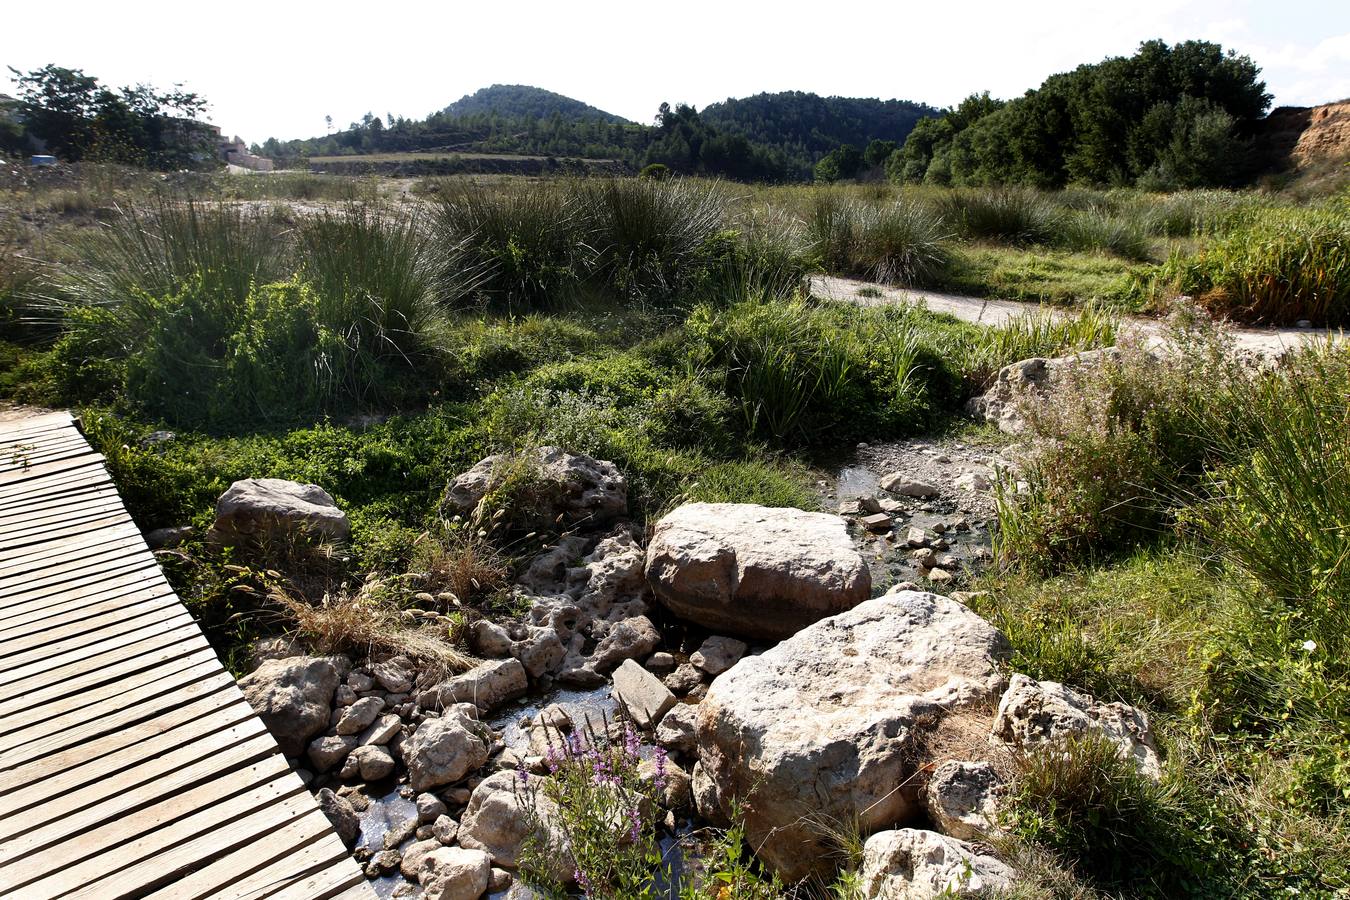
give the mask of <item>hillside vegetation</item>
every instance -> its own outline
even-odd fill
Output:
[[[496,115],[504,118],[535,119],[549,119],[555,116],[568,121],[597,120],[612,124],[633,124],[624,118],[554,92],[532,86],[495,84],[478,90],[448,105],[442,112],[451,118],[462,118],[477,115]]]

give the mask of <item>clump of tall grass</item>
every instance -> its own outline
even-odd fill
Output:
[[[582,218],[580,234],[593,253],[593,272],[612,292],[625,299],[663,301],[674,297],[690,286],[691,280],[705,264],[713,242],[728,220],[728,200],[721,185],[682,179],[611,179],[583,183],[573,188]]]
[[[1050,243],[1058,231],[1060,213],[1046,196],[1035,190],[1020,188],[995,188],[991,189],[954,189],[937,198],[937,206],[943,218],[965,239],[988,241],[1018,245]]]
[[[1133,261],[1145,261],[1151,257],[1151,246],[1147,235],[1142,227],[1133,219],[1096,210],[1088,210],[1065,214],[1056,224],[1054,243],[1068,250],[1109,253]]]
[[[929,340],[912,322],[877,311],[843,307],[815,307],[803,300],[746,302],[716,313],[707,307],[696,311],[688,326],[701,342],[706,365],[725,373],[725,389],[738,404],[745,432],[790,444],[826,443],[920,427],[931,417],[935,396],[950,390],[950,375]]]
[[[966,378],[977,389],[982,389],[1000,369],[1017,361],[1037,357],[1058,357],[1070,353],[1113,346],[1116,342],[1119,324],[1116,318],[1095,306],[1089,305],[1078,309],[1071,317],[1042,313],[1030,313],[1022,315],[997,328],[983,329],[963,342],[958,352]]]
[[[560,303],[575,297],[579,283],[589,269],[592,252],[584,238],[580,205],[569,191],[550,186],[505,187],[497,189],[471,185],[444,192],[432,220],[438,274],[443,294],[450,295],[468,280],[472,285],[471,295],[506,308],[533,308]]]
[[[1214,313],[1239,322],[1267,324],[1292,324],[1305,319],[1315,324],[1336,326],[1350,322],[1350,215],[1332,208],[1266,209],[1249,222],[1218,238],[1192,257],[1175,252],[1154,276],[1154,291],[1187,294]]]
[[[817,197],[807,215],[806,235],[813,256],[825,271],[861,276],[876,281],[914,286],[932,285],[940,282],[952,262],[947,244],[950,235],[942,218],[931,213],[926,206],[906,201],[876,204],[846,198],[839,194],[823,193]]]

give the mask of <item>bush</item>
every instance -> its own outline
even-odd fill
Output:
[[[1131,219],[1096,211],[1082,211],[1065,215],[1057,224],[1055,242],[1058,246],[1075,251],[1104,252],[1134,261],[1144,261],[1150,258],[1152,251],[1150,243],[1142,227]]]
[[[1327,209],[1274,209],[1261,212],[1250,224],[1241,225],[1189,258],[1176,252],[1155,274],[1155,290],[1191,295],[1212,312],[1239,322],[1288,325],[1304,319],[1320,325],[1338,326],[1350,322],[1350,216],[1341,210]]]
[[[943,193],[937,204],[942,217],[963,237],[969,240],[983,240],[1017,245],[1049,243],[1058,231],[1059,214],[1044,195],[1035,190],[1016,188],[958,189]]]
[[[459,293],[466,280],[470,287],[466,297],[478,297],[506,309],[532,309],[573,299],[590,263],[581,230],[580,211],[575,199],[564,190],[536,185],[496,189],[471,185],[446,194],[433,217],[436,267],[444,296]]]
[[[708,259],[710,248],[726,219],[727,201],[720,186],[678,179],[613,179],[584,183],[576,189],[582,217],[582,239],[593,249],[595,274],[619,297],[630,300],[663,301],[673,299],[689,288]]]
[[[819,266],[832,273],[854,275],[878,281],[915,286],[939,284],[952,260],[945,243],[949,236],[942,219],[931,214],[921,205],[902,201],[880,205],[845,199],[833,192],[818,194],[808,214],[806,233],[812,255]]]

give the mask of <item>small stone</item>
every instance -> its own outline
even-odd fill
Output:
[[[948,550],[950,547],[950,543],[944,538],[939,538],[930,543],[931,547],[937,550],[942,551]]]
[[[976,472],[968,472],[956,477],[954,484],[960,490],[972,492],[986,492],[990,490],[991,484],[987,476]]]
[[[936,584],[943,584],[950,583],[954,577],[951,573],[942,568],[932,568],[926,574],[927,579]]]
[[[924,790],[923,803],[939,832],[958,839],[971,841],[982,840],[996,828],[998,794],[1003,782],[990,762],[967,762],[948,760],[937,767]]]
[[[412,686],[411,678],[401,658],[378,663],[372,667],[372,673],[376,682],[385,691],[397,694],[405,694],[411,690]]]
[[[358,737],[345,735],[325,735],[312,740],[307,749],[307,756],[315,771],[323,773],[341,764],[359,744]]]
[[[931,530],[936,534],[941,535],[945,533],[948,527],[942,522],[936,522],[931,526]]]
[[[898,495],[916,498],[926,498],[936,496],[939,492],[937,488],[924,482],[910,479],[901,473],[895,473],[882,479],[879,484],[882,489]]]
[[[630,659],[623,662],[615,671],[613,677],[613,694],[638,726],[644,728],[654,727],[665,713],[677,703],[675,696],[660,680]]]
[[[331,789],[323,788],[315,795],[316,803],[327,817],[341,840],[349,848],[355,844],[360,831],[360,820],[356,810],[348,799],[338,796]]]
[[[925,569],[932,569],[936,564],[936,555],[932,549],[926,548],[921,548],[916,550],[912,553],[912,557],[920,568]]]
[[[697,708],[694,704],[682,704],[675,705],[662,719],[655,733],[656,743],[670,751],[689,754],[694,751],[696,743],[696,728]]]
[[[433,836],[442,844],[448,846],[453,844],[459,831],[459,822],[448,815],[440,815],[432,824]]]
[[[417,821],[415,817],[411,817],[395,825],[391,826],[383,838],[383,845],[385,849],[395,849],[414,835],[417,827]]]
[[[919,548],[928,546],[929,540],[924,529],[917,527],[910,527],[907,532],[906,537],[906,545],[912,548]]]
[[[882,507],[879,501],[876,497],[867,496],[858,498],[858,506],[860,511],[865,514],[874,514],[882,512]]]
[[[389,776],[395,768],[395,760],[384,746],[372,745],[357,748],[348,756],[342,770],[342,777],[351,777],[358,773],[363,781],[377,781]]]
[[[664,678],[664,684],[674,692],[682,695],[687,693],[702,684],[702,673],[690,663],[680,664],[676,670]]]
[[[508,871],[502,868],[492,867],[490,871],[488,889],[489,893],[495,893],[506,890],[512,886],[514,879],[513,875]]]
[[[336,730],[339,735],[351,735],[359,733],[369,727],[375,720],[384,706],[384,701],[376,697],[367,697],[357,701],[344,709],[336,725]]]
[[[348,707],[357,702],[358,698],[357,692],[347,684],[341,684],[337,689],[334,702],[336,707]]]
[[[893,524],[893,520],[891,516],[885,513],[878,512],[874,514],[865,516],[860,520],[863,525],[868,531],[877,532],[881,532],[889,530]]]
[[[447,807],[441,799],[428,791],[417,795],[415,802],[419,824],[430,824],[447,813]]]
[[[959,560],[957,557],[950,555],[944,555],[938,559],[938,565],[949,570],[954,570],[958,568],[960,564]]]
[[[348,675],[346,682],[353,690],[359,693],[369,691],[374,688],[374,679],[368,674],[358,672],[354,672]]]
[[[360,746],[373,745],[382,745],[389,744],[399,733],[402,727],[400,717],[394,714],[389,714],[382,717],[368,728],[359,738]]]
[[[711,676],[719,675],[736,664],[748,649],[744,642],[724,636],[713,636],[705,640],[700,647],[690,658],[691,664]]]
[[[573,722],[570,715],[564,707],[556,703],[542,709],[536,718],[538,725],[568,734],[573,728]]]
[[[402,860],[402,854],[397,849],[388,849],[375,853],[367,867],[367,872],[372,868],[381,874],[395,871],[400,867]]]
[[[664,674],[674,670],[677,664],[675,657],[667,652],[661,651],[652,654],[647,660],[644,667],[656,674]]]
[[[403,876],[411,880],[416,880],[422,862],[428,853],[441,847],[441,842],[434,839],[428,840],[419,840],[411,845],[403,852],[400,871]]]
[[[487,891],[490,881],[491,858],[485,852],[458,847],[442,847],[428,853],[423,859],[418,872],[418,879],[424,889],[424,896],[429,900],[477,900]]]
[[[500,658],[510,655],[513,641],[507,631],[501,626],[486,620],[479,620],[473,624],[470,630],[470,636],[471,644],[480,655],[489,658]]]

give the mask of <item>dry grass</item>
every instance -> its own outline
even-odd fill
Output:
[[[467,604],[493,595],[505,588],[510,579],[511,567],[502,553],[487,540],[465,528],[441,539],[426,533],[417,542],[411,564],[413,570],[425,574],[424,591],[436,595],[448,592],[460,603]]]

